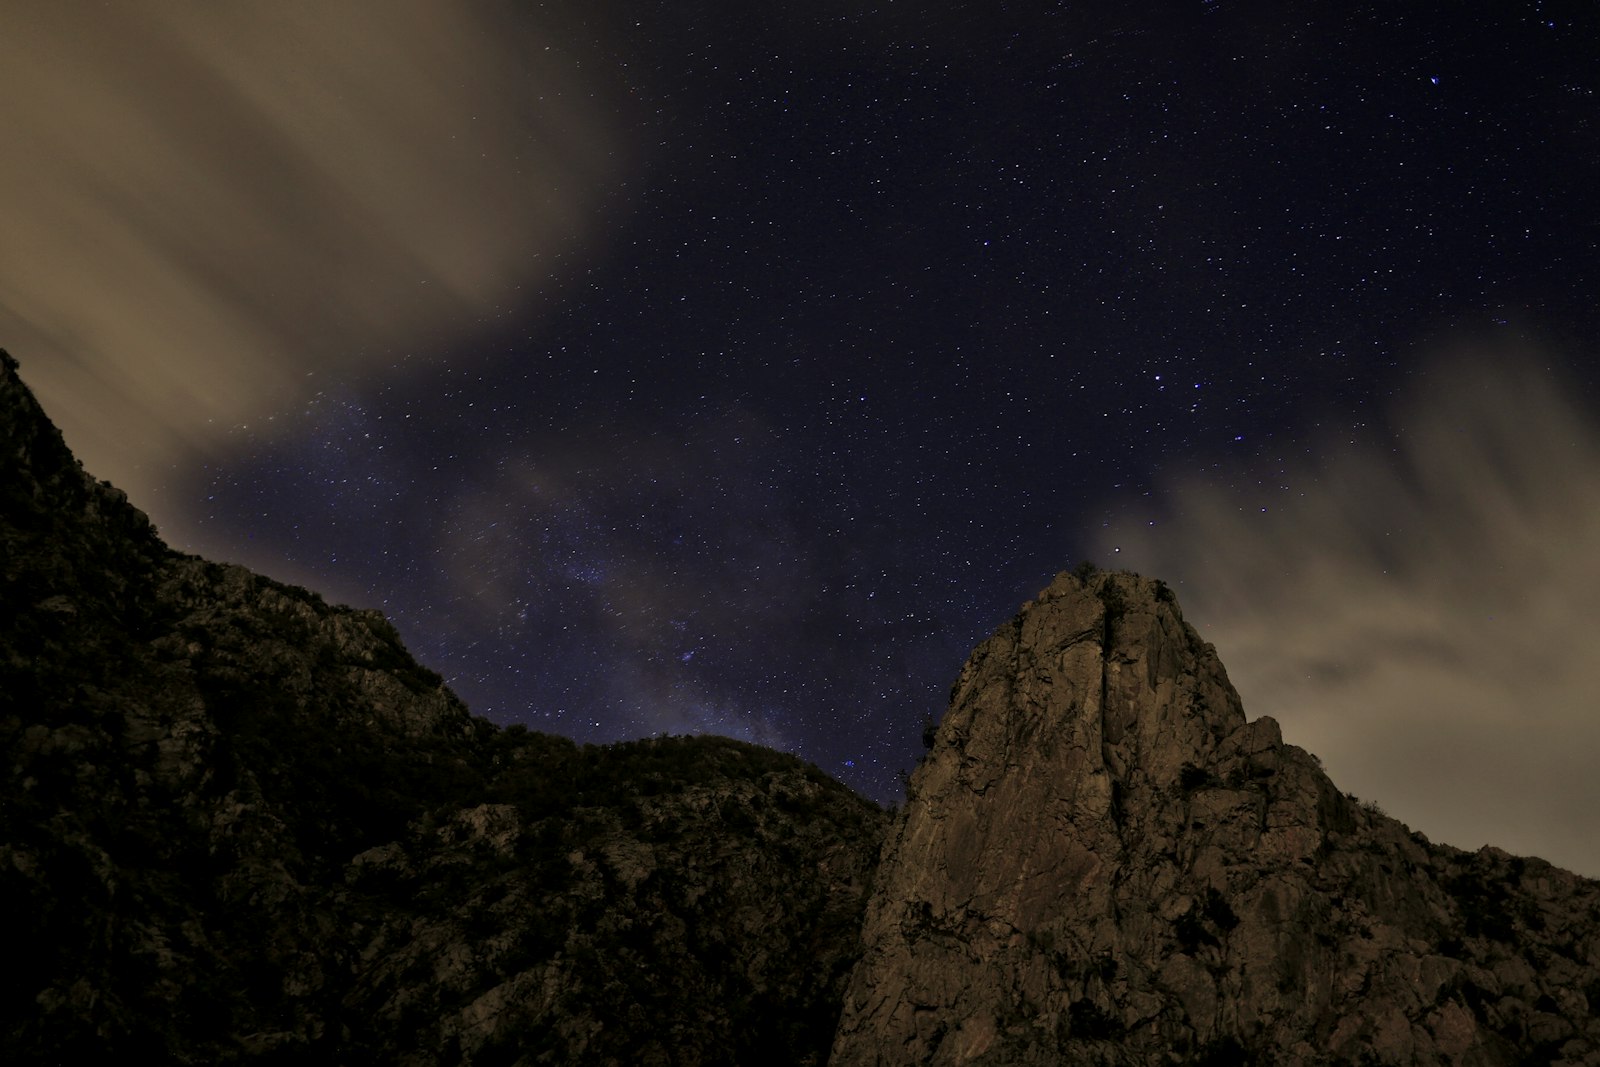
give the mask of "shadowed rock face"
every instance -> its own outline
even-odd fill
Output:
[[[205,1063],[476,1064],[821,1063],[830,1043],[885,820],[879,809],[795,758],[721,738],[669,738],[596,748],[475,719],[434,674],[414,661],[381,613],[332,606],[306,590],[170,551],[119,491],[86,475],[0,352],[0,911],[10,918],[0,979],[0,1061]]]
[[[1136,1064],[1193,1062],[1463,1064],[1600,1063],[1600,886],[1538,861],[1438,847],[1336,789],[1312,756],[1283,742],[1271,718],[1248,722],[1215,652],[1186,624],[1165,586],[1129,574],[1063,575],[971,656],[955,687],[952,704],[887,844],[831,1061],[838,1065],[923,1063]]]

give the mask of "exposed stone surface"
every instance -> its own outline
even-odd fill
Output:
[[[0,1061],[73,1062],[428,1064],[818,1064],[917,1064],[1600,1064],[1600,886],[1536,860],[1436,846],[1334,788],[1313,756],[1284,743],[1270,718],[1248,722],[1213,650],[1194,634],[1163,585],[1125,574],[1063,575],[970,658],[896,821],[799,760],[722,738],[667,738],[599,748],[474,719],[434,674],[415,662],[381,614],[344,608],[244,570],[173,553],[118,491],[85,475],[0,352],[0,914],[11,917],[0,979]]]
[[[0,1060],[9,1063],[78,1062],[472,1064],[821,1062],[830,1042],[884,823],[881,811],[799,760],[721,738],[669,738],[598,749],[474,719],[433,673],[416,664],[382,614],[329,606],[313,593],[170,551],[120,492],[85,475],[0,352],[0,912],[9,917],[0,987]]]
[[[1248,722],[1215,652],[1185,623],[1165,586],[1129,574],[1063,575],[970,658],[884,853],[832,1059],[835,1064],[1075,1063],[1450,1064],[1600,1063],[1600,885],[1538,861],[1438,847],[1336,789],[1311,755],[1283,741],[1269,717]]]

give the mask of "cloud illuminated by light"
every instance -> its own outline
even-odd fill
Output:
[[[1279,718],[1286,739],[1319,755],[1340,787],[1372,800],[1434,839],[1470,849],[1487,843],[1546,858],[1590,876],[1600,875],[1600,774],[1600,611],[1600,436],[1534,355],[1457,351],[1438,360],[1380,433],[1328,438],[1265,456],[1229,483],[1199,476],[1168,486],[1163,514],[1131,515],[1104,531],[1100,557],[1180,585],[1187,616],[1218,649],[1251,715]]]
[[[594,200],[625,163],[589,87],[576,82],[574,58],[540,37],[525,15],[486,4],[400,0],[389,4],[35,4],[9,14],[0,42],[0,202],[0,338],[89,471],[114,481],[160,519],[162,468],[200,456],[222,431],[263,418],[309,395],[309,378],[401,359],[447,333],[458,337],[500,314],[526,310],[555,273],[555,259],[581,236]]]

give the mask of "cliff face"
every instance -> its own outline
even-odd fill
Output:
[[[1218,659],[1185,622],[1166,587],[1133,575],[1063,575],[971,657],[885,851],[833,1053],[834,1064],[1075,1063],[1451,1064],[1600,1063],[1600,886],[1538,861],[1439,847],[1337,791],[1311,755],[1284,742],[1271,718],[1248,721]]]
[[[809,1064],[835,1064],[1600,1064],[1600,884],[1489,848],[1471,854],[1435,845],[1343,793],[1265,717],[1248,723],[1214,651],[1194,634],[1163,585],[1125,574],[1063,575],[972,656],[896,821],[797,759],[720,738],[671,738],[592,748],[476,719],[406,651],[389,622],[243,570],[172,553],[118,491],[85,475],[0,352],[0,911],[13,917],[0,982],[0,1060],[22,1063],[145,1057],[169,1063],[514,1064]]]
[[[513,1063],[821,1062],[830,1042],[884,820],[875,807],[796,759],[718,738],[671,738],[595,749],[472,717],[435,674],[416,664],[382,614],[330,606],[308,591],[170,551],[121,493],[86,476],[0,352],[0,910],[13,919],[0,981],[0,1058],[12,1063],[94,1061],[144,1052],[153,1062]]]

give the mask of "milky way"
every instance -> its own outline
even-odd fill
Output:
[[[232,8],[171,20],[133,9],[81,14],[35,3],[0,43],[6,153],[0,163],[0,337],[93,473],[127,487],[172,542],[390,613],[416,652],[482,714],[597,742],[657,732],[721,731],[795,751],[877,799],[892,800],[966,653],[1059,570],[1087,558],[1169,579],[1242,685],[1248,713],[1278,715],[1290,740],[1323,753],[1340,783],[1451,843],[1538,851],[1593,875],[1594,677],[1570,666],[1586,645],[1596,377],[1600,131],[1593,5],[1403,6],[1355,13],[1342,4],[1176,3],[1131,16],[1029,2],[994,11],[955,4],[581,5]]]

